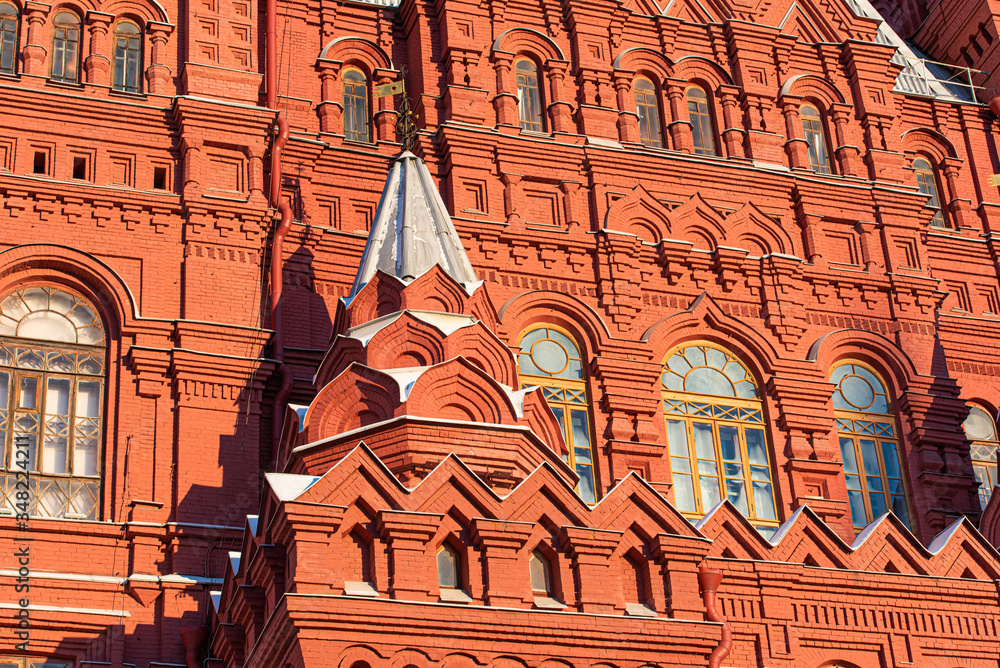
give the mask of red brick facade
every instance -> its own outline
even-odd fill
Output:
[[[14,424],[26,411],[20,384],[8,388],[0,537],[0,657],[34,657],[73,666],[182,664],[450,668],[460,666],[996,666],[1000,636],[1000,500],[982,509],[965,422],[971,404],[994,416],[1000,408],[1000,271],[997,118],[983,105],[993,94],[931,80],[865,0],[516,1],[255,3],[245,0],[0,1],[0,298],[46,286],[91,305],[106,334],[96,474],[66,452],[41,445],[30,475],[68,485],[99,482],[99,501],[88,520],[63,507],[18,519]],[[738,422],[749,488],[748,429],[762,432],[774,520],[752,496],[753,525],[733,502],[687,509],[664,408],[679,395],[665,386],[664,361],[689,344],[726,352],[748,373],[756,394],[732,405],[762,417]],[[352,286],[398,144],[394,96],[375,97],[372,87],[398,80],[403,67],[419,130],[413,151],[425,161],[482,286],[459,285],[443,268],[402,280],[380,273],[353,295]],[[930,58],[993,71],[998,31],[986,2],[874,3]],[[900,458],[897,479],[884,445],[873,480],[857,484],[845,469],[833,373],[847,364],[865,369],[883,382],[888,409],[878,418]],[[557,405],[542,389],[521,393],[522,335],[546,325],[573,339],[583,361],[580,379],[558,386],[582,399]],[[10,378],[79,379],[81,373],[21,365],[17,345],[84,356],[95,349],[64,338],[40,343],[4,311],[0,344],[11,349]],[[894,486],[910,527],[861,500],[872,524],[861,532],[850,505],[855,484]],[[578,452],[555,411],[583,410],[592,463]],[[446,543],[459,558],[459,587],[444,593],[435,576],[436,554]],[[552,568],[550,597],[531,591],[529,561],[537,550]],[[18,550],[30,545],[30,592],[19,592]],[[691,110],[691,86],[704,91],[704,127]],[[536,81],[539,117],[530,117],[526,78]],[[593,475],[595,506],[573,491]],[[355,70],[364,79],[358,95],[344,90]],[[653,86],[645,102],[637,96],[639,78]],[[61,451],[65,471],[45,458]],[[394,369],[429,368],[412,378]]]

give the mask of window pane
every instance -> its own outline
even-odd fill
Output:
[[[69,416],[70,386],[70,378],[49,377],[47,385],[46,400],[44,409],[47,417],[51,417],[55,415],[62,416]]]
[[[761,519],[768,519],[773,520],[777,519],[775,514],[774,503],[771,484],[763,482],[754,482],[753,485],[756,516]]]
[[[704,423],[693,423],[693,429],[696,453],[699,459],[710,459],[714,461],[716,457],[714,438],[711,425]]]
[[[764,433],[761,429],[746,428],[744,432],[747,446],[748,458],[750,464],[760,466],[767,466],[769,462],[764,439]]]
[[[529,569],[532,591],[548,595],[552,594],[550,571],[548,560],[545,556],[536,551],[532,555],[529,561]]]
[[[721,501],[721,494],[719,481],[717,476],[716,466],[714,462],[707,462],[699,461],[699,480],[701,489],[702,511],[706,512]]]
[[[745,516],[749,516],[749,510],[745,484],[743,480],[739,480],[727,479],[727,492],[730,502],[734,504],[739,511]]]
[[[719,437],[723,460],[729,462],[741,462],[741,455],[738,440],[738,431],[737,427],[730,425],[719,425]]]
[[[76,402],[76,413],[77,417],[86,417],[95,418],[100,416],[101,384],[99,381],[79,381],[78,386],[78,392]]]
[[[689,447],[687,441],[687,434],[684,422],[677,420],[667,420],[667,434],[669,447],[671,455],[676,456],[685,457],[689,456]]]
[[[880,492],[873,492],[868,495],[869,497],[872,509],[872,518],[874,519],[885,513],[887,509],[885,496]]]
[[[674,486],[673,488],[676,506],[679,511],[684,512],[695,512],[696,509],[693,482],[691,476],[676,473],[676,467],[673,477]]]
[[[36,397],[37,391],[37,377],[22,377],[20,387],[20,396],[19,407],[23,409],[35,409],[37,405]]]
[[[588,465],[578,464],[576,467],[576,473],[580,476],[579,489],[579,495],[584,502],[589,503],[596,503],[596,492],[592,466]]]
[[[863,439],[859,442],[861,447],[862,459],[866,475],[871,476],[880,476],[880,469],[876,449],[875,442],[870,440]]]
[[[849,492],[849,500],[851,509],[852,523],[855,528],[864,528],[868,523],[862,492],[853,490]]]
[[[439,580],[439,586],[446,588],[458,588],[458,557],[448,545],[438,551],[437,558],[437,564]]]

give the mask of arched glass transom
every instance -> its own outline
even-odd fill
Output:
[[[914,162],[914,169],[919,189],[921,193],[928,196],[926,207],[934,211],[931,225],[939,227],[946,227],[946,223],[943,215],[936,175],[929,161],[923,158],[917,158]]]
[[[725,497],[764,534],[772,534],[778,525],[770,461],[764,427],[763,408],[756,381],[744,364],[729,352],[707,343],[694,343],[678,348],[667,356],[662,375],[662,390],[676,506],[685,516],[694,519],[701,517]]]
[[[812,171],[823,174],[832,174],[823,120],[819,110],[814,106],[806,104],[800,108],[800,113],[804,136],[808,145],[807,154],[809,166]]]
[[[17,62],[19,15],[16,7],[9,3],[0,3],[0,73],[10,75],[16,74],[16,66]]]
[[[646,146],[661,148],[663,146],[658,102],[656,88],[650,79],[643,77],[639,77],[634,82],[633,86],[638,119],[640,142]]]
[[[997,436],[996,423],[989,413],[979,406],[971,405],[969,409],[969,414],[963,425],[966,436],[971,442],[971,456],[975,477],[980,484],[978,494],[981,508],[985,509],[996,486],[998,474],[997,457],[999,443]]]
[[[831,372],[830,382],[836,385],[833,398],[840,447],[843,460],[854,530],[859,530],[890,509],[906,526],[910,528],[910,514],[899,452],[899,443],[895,418],[884,383],[872,370],[857,362],[848,362],[837,367]]]
[[[137,25],[129,21],[121,21],[116,25],[114,35],[115,40],[114,89],[119,91],[135,93],[141,93],[141,74],[142,48],[141,31]]]
[[[593,450],[590,432],[590,417],[583,363],[579,347],[567,333],[553,326],[543,326],[524,333],[520,341],[519,370],[521,387],[540,386],[546,401],[560,423],[568,450],[563,459],[581,476],[577,490],[582,499],[588,503],[596,503],[596,491]]]
[[[81,20],[74,12],[63,11],[56,14],[53,20],[53,44],[51,77],[53,81],[76,84],[79,80],[80,40]]]
[[[345,139],[362,142],[369,142],[368,85],[365,75],[356,68],[349,68],[344,71],[342,78],[343,83],[344,125]]]
[[[2,451],[4,504],[8,508],[35,516],[98,519],[100,492],[100,448],[102,436],[105,374],[105,330],[95,309],[83,298],[59,287],[39,286],[16,290],[0,301],[0,447]],[[17,500],[18,472],[28,471],[32,490],[28,500]],[[27,451],[27,463],[20,453]]]
[[[704,90],[696,86],[692,86],[687,89],[686,94],[690,121],[692,126],[692,134],[694,153],[702,155],[717,155],[714,138],[714,132],[708,98]]]
[[[526,58],[516,60],[515,67],[518,104],[520,125],[522,129],[537,132],[544,132],[544,126],[542,112],[542,102],[538,69],[537,65],[531,60]]]

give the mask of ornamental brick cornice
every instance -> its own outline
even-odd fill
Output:
[[[527,541],[534,529],[536,523],[488,519],[484,518],[474,518],[471,525],[471,531],[474,542],[489,552],[495,551],[504,552],[515,552],[521,549]]]
[[[290,545],[296,542],[315,542],[326,543],[331,535],[336,532],[344,518],[346,507],[288,501],[284,501],[279,506],[269,530],[272,540],[277,544]]]
[[[563,526],[560,531],[559,539],[562,547],[573,559],[607,559],[616,549],[624,532],[583,527]]]
[[[376,517],[376,526],[381,536],[388,541],[390,547],[399,547],[404,546],[410,549],[421,549],[437,532],[444,517],[442,514],[381,510]]]

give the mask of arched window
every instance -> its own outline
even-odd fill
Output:
[[[16,75],[18,40],[19,15],[16,7],[11,4],[0,2],[0,74]]]
[[[638,117],[640,140],[643,145],[652,147],[663,148],[657,91],[652,81],[644,77],[639,77],[634,81],[633,86]]]
[[[345,139],[353,141],[370,142],[369,127],[368,100],[368,83],[364,74],[358,68],[346,68],[342,77],[343,84],[344,124]]]
[[[80,43],[81,23],[80,19],[74,12],[62,11],[56,14],[53,20],[53,44],[51,80],[66,83],[78,83],[79,77]]]
[[[714,132],[711,114],[706,93],[701,87],[692,86],[687,89],[686,94],[689,113],[689,119],[692,125],[692,135],[695,153],[702,155],[717,155],[714,138]]]
[[[586,503],[596,503],[596,490],[593,459],[593,451],[590,434],[589,404],[582,360],[578,345],[564,331],[552,326],[545,326],[525,332],[519,343],[521,350],[519,358],[520,383],[522,387],[537,385],[542,387],[544,398],[560,423],[568,450],[564,458],[580,477],[577,492]]]
[[[926,206],[934,212],[931,224],[938,227],[947,227],[941,207],[938,184],[935,172],[929,161],[921,157],[914,160],[914,169],[919,189],[921,193],[928,196]]]
[[[444,543],[439,549],[437,553],[437,561],[438,581],[440,589],[461,589],[460,581],[461,559],[459,555],[448,543]]]
[[[537,132],[544,132],[544,125],[542,111],[542,101],[538,68],[534,61],[526,58],[520,58],[515,62],[515,67],[520,125],[522,129]]]
[[[829,381],[837,386],[832,396],[849,497],[853,526],[858,531],[890,509],[906,526],[910,527],[908,503],[900,460],[896,421],[883,381],[870,369],[856,362],[849,362],[836,367],[831,373]]]
[[[972,442],[971,449],[971,457],[976,480],[980,483],[979,496],[981,507],[985,508],[997,483],[998,472],[997,461],[998,441],[995,421],[987,411],[980,407],[974,405],[969,407],[969,414],[963,425],[966,436]]]
[[[135,93],[141,93],[142,48],[141,31],[136,24],[130,21],[119,21],[114,30],[115,46],[114,81],[113,88],[119,91]]]
[[[531,586],[534,596],[539,597],[554,598],[554,591],[552,578],[551,565],[547,557],[536,549],[531,555],[529,562],[529,570]]]
[[[32,494],[28,511],[32,516],[98,519],[99,512],[105,359],[105,331],[96,310],[81,297],[60,288],[42,286],[16,290],[0,301],[0,441],[3,450],[5,505],[16,509],[16,441],[27,441]]]
[[[683,345],[667,356],[662,375],[662,389],[673,478],[676,508],[690,518],[699,518],[724,498],[728,498],[763,534],[772,534],[778,525],[770,462],[764,428],[763,410],[757,384],[749,370],[729,352],[705,343]]]
[[[809,167],[815,172],[823,174],[832,174],[823,120],[818,109],[812,105],[806,104],[801,106],[800,111],[804,137],[808,145],[808,155]]]

